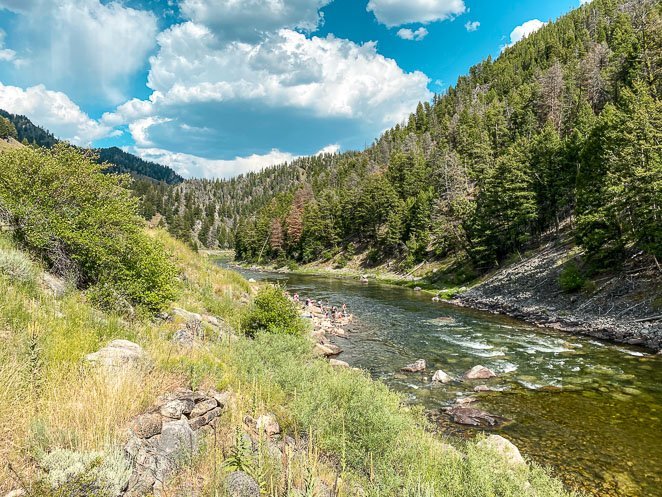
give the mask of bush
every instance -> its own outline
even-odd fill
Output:
[[[562,290],[567,293],[570,293],[578,291],[584,287],[586,281],[575,262],[570,262],[561,272],[559,276],[559,284]]]
[[[288,334],[301,334],[304,329],[304,323],[300,317],[299,312],[295,304],[286,297],[284,293],[279,287],[271,286],[266,286],[259,291],[252,304],[245,315],[242,321],[242,331],[249,336],[255,336],[258,331],[266,331],[271,333]]]
[[[138,215],[138,201],[127,188],[129,177],[103,174],[104,167],[94,163],[91,157],[68,145],[57,145],[53,150],[25,148],[0,153],[0,215],[11,223],[15,238],[24,247],[43,259],[53,272],[70,277],[82,288],[94,288],[91,294],[107,307],[139,306],[155,313],[165,307],[175,296],[175,269],[162,248],[144,232],[144,223]]]
[[[31,260],[22,252],[15,250],[0,249],[0,274],[4,274],[14,281],[23,282],[30,282],[35,280],[37,270]]]
[[[96,452],[88,453],[59,449],[47,454],[41,459],[40,464],[47,473],[45,482],[54,492],[43,492],[48,495],[112,497],[120,494],[128,482],[131,472],[130,466],[120,451],[105,453]]]

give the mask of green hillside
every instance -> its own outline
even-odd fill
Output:
[[[186,182],[175,189],[148,192],[146,210],[164,212],[171,231],[181,238],[205,246],[234,246],[241,259],[289,259],[305,262],[344,253],[366,252],[368,265],[394,259],[404,268],[425,260],[454,256],[469,263],[478,272],[488,270],[515,253],[538,244],[543,235],[568,225],[595,265],[612,267],[637,250],[662,258],[660,208],[662,204],[660,72],[662,57],[661,4],[654,1],[596,0],[551,23],[505,51],[496,60],[488,59],[477,65],[452,88],[429,103],[421,103],[406,122],[388,131],[364,152],[306,159],[231,180]]]

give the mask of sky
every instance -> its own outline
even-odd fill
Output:
[[[420,101],[428,101],[489,55],[496,58],[502,50],[588,0],[63,0],[0,0],[0,109],[24,115],[61,138],[78,145],[100,147],[117,146],[146,159],[168,165],[185,177],[225,178],[307,155],[364,148],[395,124],[404,121]]]

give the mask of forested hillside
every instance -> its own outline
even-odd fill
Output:
[[[178,184],[184,179],[169,167],[146,161],[136,156],[123,151],[117,147],[95,149],[98,164],[107,163],[113,165],[105,171],[111,173],[128,173],[136,177],[141,177],[171,184]],[[26,145],[37,145],[41,147],[50,148],[54,147],[59,141],[52,133],[33,123],[25,116],[12,114],[0,109],[0,117],[4,118],[14,126],[16,133],[14,138]]]
[[[368,262],[396,259],[405,267],[430,258],[458,255],[480,271],[488,270],[516,252],[536,244],[544,234],[568,224],[590,260],[602,267],[619,263],[630,253],[642,251],[652,257],[662,258],[662,158],[662,108],[660,104],[662,52],[661,3],[651,0],[594,0],[503,51],[498,60],[486,59],[431,103],[421,103],[406,123],[390,130],[363,153],[308,159],[229,181],[187,183],[167,193],[161,206],[155,192],[148,192],[147,208],[163,211],[173,233],[209,245],[234,243],[239,259],[285,258],[306,262],[344,252],[368,251]]]

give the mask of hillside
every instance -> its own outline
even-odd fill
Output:
[[[506,261],[513,253],[538,247],[544,234],[570,220],[573,238],[586,250],[582,271],[616,267],[630,255],[642,251],[650,256],[647,265],[662,257],[662,234],[660,216],[662,175],[659,143],[662,115],[660,100],[662,56],[659,1],[596,0],[551,23],[515,45],[505,49],[499,58],[478,64],[452,88],[429,103],[421,103],[408,121],[390,130],[365,151],[310,161],[305,167],[300,161],[230,181],[186,183],[176,193],[166,192],[171,231],[181,238],[207,247],[235,245],[238,258],[306,262],[363,252],[366,266],[392,261],[405,271],[424,261],[452,258],[473,269],[467,274],[477,276]]]
[[[169,167],[146,161],[136,156],[123,151],[116,147],[108,148],[96,149],[95,152],[98,156],[98,163],[108,163],[112,165],[107,171],[111,173],[128,173],[138,178],[145,178],[159,182],[164,182],[168,184],[178,184],[184,179]],[[12,114],[0,109],[0,116],[9,120],[14,126],[17,133],[16,139],[20,142],[30,144],[35,144],[42,147],[51,148],[59,142],[52,133],[33,123],[25,116]]]
[[[71,495],[105,497],[152,495],[378,495],[387,496],[443,494],[450,497],[536,494],[542,497],[573,497],[543,469],[527,463],[511,443],[498,436],[452,445],[434,433],[420,411],[404,406],[404,399],[362,371],[335,367],[312,352],[321,332],[300,318],[298,309],[279,288],[255,285],[195,254],[161,230],[147,230],[139,218],[134,197],[117,176],[108,175],[76,149],[59,144],[50,150],[22,147],[0,154],[0,212],[5,223],[0,238],[0,453],[0,493],[46,497]]]

